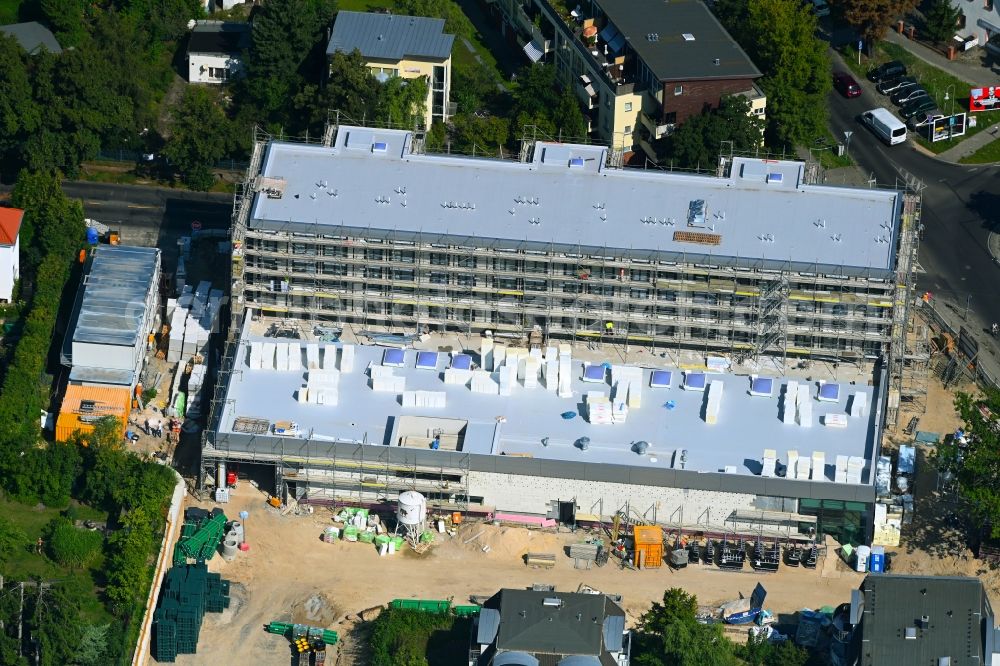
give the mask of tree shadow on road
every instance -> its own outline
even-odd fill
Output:
[[[994,192],[984,191],[980,191],[972,194],[967,203],[967,207],[982,220],[982,227],[991,232],[1000,232],[1000,194]]]

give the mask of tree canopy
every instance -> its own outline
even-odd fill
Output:
[[[930,0],[929,6],[924,13],[925,23],[924,31],[928,39],[934,42],[942,43],[947,41],[955,34],[962,11],[948,0]]]
[[[990,526],[992,539],[1000,538],[1000,426],[996,415],[1000,414],[1000,392],[988,391],[981,400],[966,393],[957,393],[955,400],[955,406],[964,424],[966,443],[962,445],[951,437],[937,449],[937,462],[939,467],[956,475],[960,495],[967,502],[971,513],[977,521]]]
[[[204,87],[188,87],[180,103],[173,113],[169,136],[162,152],[180,173],[185,184],[195,190],[208,190],[213,182],[211,168],[230,151],[235,142],[234,132],[230,121],[216,102],[214,94]]]
[[[731,141],[735,152],[750,152],[759,147],[762,141],[763,121],[750,114],[750,103],[745,97],[726,97],[718,108],[688,119],[675,132],[664,139],[665,153],[675,166],[691,169],[700,167],[705,168],[715,164],[725,141]]]
[[[870,54],[873,44],[883,37],[889,26],[894,24],[898,19],[912,11],[918,4],[917,0],[840,0],[839,4],[842,9],[845,20],[860,34]]]
[[[715,5],[716,15],[764,73],[761,84],[767,96],[767,142],[774,147],[786,147],[808,143],[827,131],[827,115],[826,96],[831,87],[830,64],[826,43],[817,37],[817,20],[810,7],[797,0],[718,0]]]

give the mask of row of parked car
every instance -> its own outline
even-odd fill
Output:
[[[869,73],[869,77],[876,85],[878,92],[889,97],[891,101],[899,107],[898,113],[906,122],[908,127],[913,130],[926,126],[943,115],[937,110],[937,104],[930,94],[918,81],[914,76],[908,75],[906,66],[901,61],[891,61],[875,68]]]

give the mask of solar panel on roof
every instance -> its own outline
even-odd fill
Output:
[[[572,157],[569,161],[569,167],[574,167],[578,168],[584,166],[584,159],[581,157]]]
[[[758,377],[752,380],[750,394],[756,396],[770,397],[772,394],[774,381],[772,378]]]
[[[387,142],[374,142],[372,146],[372,152],[387,152]]]
[[[603,365],[590,365],[585,368],[583,379],[583,381],[590,382],[604,382],[606,369]]]
[[[405,354],[403,349],[386,349],[383,355],[383,366],[403,367],[405,360]]]
[[[650,382],[650,388],[670,388],[672,380],[672,374],[670,371],[662,370],[655,370],[651,373]]]
[[[833,402],[839,401],[839,394],[840,388],[839,384],[833,383],[826,383],[819,387],[818,399],[822,401]]]
[[[427,351],[422,351],[417,354],[416,368],[421,369],[435,369],[437,365],[437,352]]]
[[[684,388],[688,390],[698,390],[703,391],[706,386],[706,377],[705,373],[686,373],[684,381]]]
[[[451,363],[451,369],[467,370],[471,369],[471,356],[464,354],[458,354],[453,357]]]

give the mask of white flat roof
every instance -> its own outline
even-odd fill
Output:
[[[287,343],[287,339],[264,338],[244,332],[220,421],[220,432],[232,434],[236,417],[297,422],[301,438],[355,442],[381,446],[390,438],[401,416],[435,417],[467,421],[462,451],[470,454],[493,455],[526,454],[539,459],[670,468],[675,450],[687,450],[686,469],[714,473],[732,466],[739,475],[760,474],[764,449],[774,449],[780,462],[787,463],[790,448],[807,458],[819,450],[826,454],[825,478],[832,482],[837,455],[862,457],[870,464],[876,440],[877,388],[843,384],[837,402],[817,402],[817,383],[808,382],[812,412],[811,428],[781,422],[781,395],[788,380],[776,377],[772,397],[750,396],[750,377],[710,373],[707,379],[723,381],[724,389],[716,425],[705,422],[706,393],[682,390],[682,372],[673,367],[672,388],[649,389],[651,368],[642,368],[642,407],[630,409],[625,423],[594,426],[585,417],[584,394],[598,389],[610,397],[611,384],[582,382],[583,361],[573,359],[572,398],[560,398],[540,381],[538,388],[527,389],[518,382],[509,397],[474,393],[465,385],[444,384],[442,373],[451,360],[449,354],[439,352],[435,371],[415,368],[418,350],[406,349],[404,367],[393,368],[394,375],[405,377],[405,389],[446,393],[445,408],[403,408],[400,393],[373,391],[365,368],[381,364],[386,347],[357,346],[353,372],[340,375],[338,406],[298,403],[296,393],[307,381],[305,341],[301,341],[301,367],[291,372],[249,367],[249,341]],[[837,427],[823,425],[826,415],[846,415],[850,398],[855,392],[866,393],[868,406],[863,417],[849,417]],[[631,446],[639,440],[651,444],[645,454],[639,456]],[[581,437],[590,437],[589,449],[582,451],[574,443]],[[563,419],[563,412],[577,412],[573,419]]]
[[[544,246],[623,249],[631,253],[680,254],[781,264],[806,264],[885,273],[893,268],[902,193],[894,191],[803,184],[803,163],[735,158],[729,178],[652,170],[607,168],[605,147],[537,142],[531,163],[451,155],[411,154],[409,131],[340,127],[333,147],[272,142],[267,148],[260,176],[286,180],[282,197],[276,199],[258,192],[248,222],[250,228],[287,230],[325,234],[420,234],[425,238],[450,235],[457,246],[469,238]],[[692,201],[704,201],[703,218],[691,221]]]

